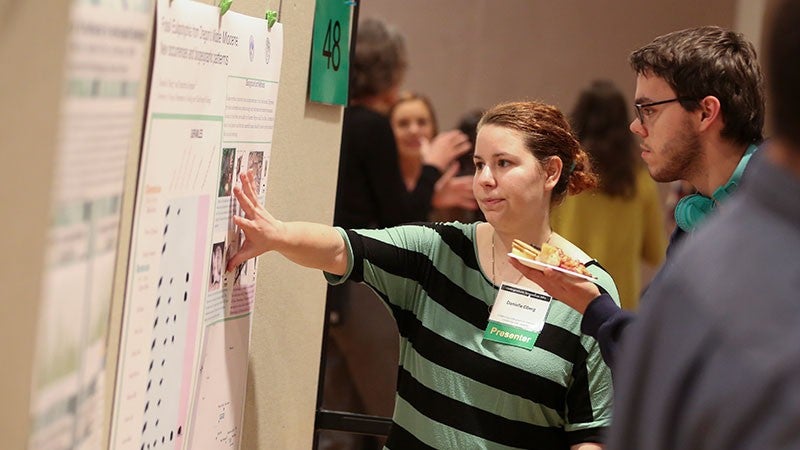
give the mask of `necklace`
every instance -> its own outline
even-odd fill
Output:
[[[495,285],[499,284],[497,282],[495,264],[495,243],[496,231],[493,231],[491,242],[491,254],[492,276],[492,281]],[[522,273],[520,273],[514,284],[518,284],[523,277]]]
[[[491,253],[492,277],[492,282],[497,286],[495,270],[495,244],[496,230],[493,230],[492,234],[491,245],[492,252]],[[514,283],[514,284],[518,284],[523,277],[522,272]],[[552,236],[552,232],[551,231],[545,242],[549,242]]]

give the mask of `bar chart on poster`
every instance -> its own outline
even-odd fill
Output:
[[[256,278],[255,261],[249,261],[227,272],[224,263],[242,245],[243,237],[232,217],[241,213],[231,191],[242,171],[253,170],[262,203],[266,197],[266,185],[274,125],[283,48],[282,25],[267,26],[266,21],[228,11],[221,16],[219,8],[186,0],[159,0],[156,6],[154,59],[143,142],[126,289],[110,446],[116,449],[238,448],[241,437],[249,344]]]

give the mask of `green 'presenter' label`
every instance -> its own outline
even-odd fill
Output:
[[[538,332],[530,331],[497,322],[490,321],[484,333],[484,339],[493,341],[504,344],[511,345],[527,349],[532,349],[538,336]]]

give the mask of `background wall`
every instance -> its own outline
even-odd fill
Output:
[[[362,17],[378,17],[394,25],[406,35],[411,64],[403,87],[427,94],[433,99],[443,129],[453,127],[462,113],[477,107],[487,107],[500,101],[520,99],[537,99],[557,105],[567,113],[571,110],[579,91],[596,78],[606,78],[613,81],[632,98],[635,80],[627,61],[629,53],[660,34],[698,25],[717,25],[728,28],[735,26],[755,41],[759,39],[763,0],[709,0],[700,5],[694,0],[658,0],[643,3],[633,0],[596,1],[574,0],[551,1],[547,0],[436,0],[363,0],[361,10]],[[744,12],[737,18],[737,10]]]

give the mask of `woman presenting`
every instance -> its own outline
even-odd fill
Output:
[[[561,113],[556,108],[535,102],[501,104],[488,111],[480,122],[475,154],[474,195],[488,222],[415,224],[375,230],[351,230],[304,222],[283,222],[271,216],[257,201],[251,174],[244,174],[234,192],[247,216],[234,219],[245,232],[246,241],[229,262],[229,268],[267,251],[277,251],[297,264],[323,270],[330,283],[340,283],[347,279],[364,283],[374,290],[392,314],[400,330],[400,363],[393,423],[386,448],[474,448],[601,449],[603,431],[611,422],[612,384],[610,370],[602,360],[596,340],[580,333],[580,314],[558,301],[549,301],[531,349],[490,339],[490,326],[510,283],[516,292],[535,292],[542,298],[550,298],[509,263],[507,256],[516,238],[537,246],[547,241],[585,264],[602,290],[617,294],[611,277],[579,249],[549,229],[550,209],[566,196],[594,186],[596,178],[588,169],[588,160]]]

